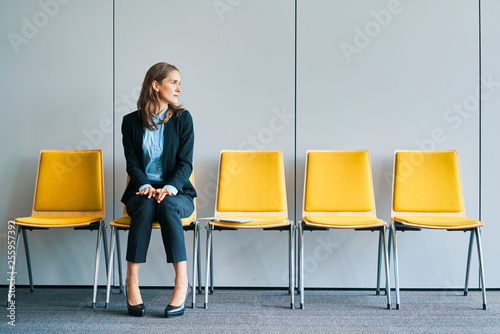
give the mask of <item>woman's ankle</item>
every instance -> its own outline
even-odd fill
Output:
[[[175,287],[180,287],[184,288],[188,287],[189,283],[189,280],[186,278],[181,278],[177,279],[176,277],[175,282]]]

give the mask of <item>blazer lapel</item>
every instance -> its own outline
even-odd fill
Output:
[[[143,142],[144,128],[142,124],[142,120],[138,113],[137,121],[135,124],[135,135],[136,139],[135,142],[136,148],[136,152],[140,152],[139,156],[138,157],[140,161],[142,169],[144,172],[146,167],[144,161],[144,153],[142,148]]]
[[[168,168],[167,163],[168,165],[168,158],[171,157],[171,141],[172,143],[170,136],[172,136],[173,130],[173,117],[171,117],[169,121],[164,125],[164,135],[163,150],[162,163],[162,167],[164,175]]]

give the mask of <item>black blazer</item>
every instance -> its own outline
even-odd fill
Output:
[[[192,118],[188,110],[183,110],[182,114],[172,116],[168,122],[164,125],[164,142],[162,158],[163,179],[165,183],[174,186],[178,191],[191,197],[196,197],[196,192],[189,179],[193,169],[192,165],[194,142],[194,134]],[[129,198],[135,194],[142,185],[152,183],[146,178],[145,169],[144,155],[142,147],[144,130],[141,117],[138,110],[124,116],[122,124],[122,138],[126,162],[126,169],[129,176],[130,180],[121,200],[125,205]]]

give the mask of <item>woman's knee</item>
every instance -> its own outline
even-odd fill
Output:
[[[165,197],[158,205],[158,209],[161,210],[174,211],[178,211],[177,208],[178,207],[176,202],[174,196],[165,196]]]
[[[126,208],[127,212],[130,217],[139,219],[144,220],[151,220],[154,218],[155,208],[155,204],[156,200],[153,198],[148,198],[142,195],[134,195],[128,202]]]
[[[192,199],[186,196],[181,196],[175,195],[173,196],[166,196],[162,202],[158,205],[159,212],[164,213],[174,213],[182,218],[187,217],[191,215],[194,209],[194,205]]]

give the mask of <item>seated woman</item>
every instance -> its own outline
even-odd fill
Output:
[[[181,218],[190,216],[194,209],[193,199],[197,193],[189,180],[192,170],[194,135],[192,118],[189,112],[177,104],[180,91],[180,74],[175,66],[165,63],[157,63],[146,72],[137,106],[138,110],[124,116],[122,124],[123,143],[127,170],[130,180],[121,200],[125,204],[131,219],[126,255],[127,265],[126,288],[128,314],[135,316],[144,316],[145,307],[140,294],[138,273],[141,263],[145,262],[151,235],[153,221],[159,222],[168,264],[172,262],[175,272],[175,285],[172,297],[165,310],[165,317],[183,316],[187,297],[191,290],[188,280],[184,235]]]

